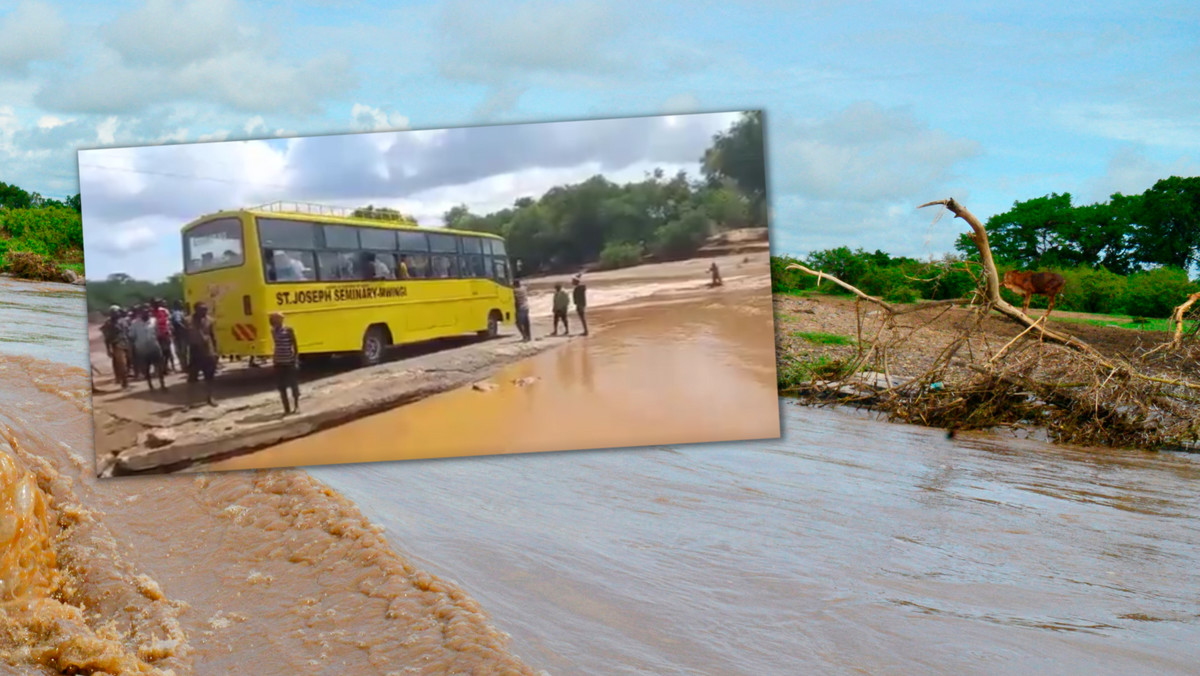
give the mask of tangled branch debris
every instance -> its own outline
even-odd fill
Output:
[[[1045,429],[1054,440],[1067,443],[1146,448],[1195,448],[1200,435],[1200,351],[1193,341],[1184,345],[1184,316],[1200,297],[1197,293],[1175,311],[1175,341],[1155,347],[1107,354],[1074,336],[1048,329],[1045,316],[1034,319],[1001,298],[999,277],[983,224],[952,198],[920,206],[941,205],[970,225],[984,271],[975,294],[966,299],[895,305],[869,295],[832,275],[798,264],[787,266],[839,285],[856,296],[858,340],[855,356],[809,381],[795,391],[802,399],[866,405],[886,412],[893,419],[956,430],[1007,427],[1035,427]],[[896,359],[919,334],[948,317],[955,331],[930,363],[895,373]],[[983,326],[994,310],[1023,330],[998,347]],[[901,316],[920,313],[915,325],[901,325]],[[864,313],[864,302],[880,309]]]

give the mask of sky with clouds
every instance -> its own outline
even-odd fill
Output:
[[[387,134],[300,140],[294,137],[374,131],[764,109],[774,251],[795,254],[846,244],[923,257],[949,250],[962,224],[914,209],[921,202],[953,195],[983,218],[1006,209],[1014,200],[1068,191],[1081,203],[1144,190],[1166,175],[1200,175],[1200,8],[1195,2],[1100,2],[1084,5],[1038,2],[862,2],[554,0],[407,2],[172,0],[78,3],[25,0],[0,3],[0,180],[59,198],[80,191],[80,163],[117,167],[85,175],[84,205],[89,277],[122,270],[157,278],[179,260],[166,243],[201,204],[278,196],[325,201],[349,196],[408,208],[425,221],[461,201],[483,210],[595,173],[636,180],[649,165],[692,169],[719,115],[685,115],[669,130],[662,121],[609,121],[577,134],[543,135],[544,127]],[[143,155],[109,150],[76,156],[76,149],[237,140],[200,146],[168,145]],[[185,181],[171,172],[225,179]],[[108,199],[88,200],[94,187]]]

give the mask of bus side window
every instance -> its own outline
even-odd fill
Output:
[[[277,274],[275,260],[275,254],[274,250],[268,248],[263,250],[263,258],[266,281],[271,282],[277,282]]]

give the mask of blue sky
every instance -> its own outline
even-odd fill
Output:
[[[914,210],[919,203],[952,195],[984,218],[1022,199],[1068,191],[1081,203],[1105,199],[1114,192],[1138,193],[1166,175],[1200,175],[1200,6],[1193,2],[1092,3],[1075,7],[1043,2],[813,2],[648,2],[587,0],[494,2],[271,2],[140,0],[76,6],[51,2],[0,3],[0,179],[55,196],[79,190],[76,149],[164,143],[625,116],[763,109],[766,118],[774,250],[799,254],[844,243],[922,257],[948,251],[962,224]],[[89,277],[131,267],[155,277],[166,269],[164,246],[150,247],[145,236],[109,234],[106,253],[87,253]],[[544,181],[578,175],[584,166],[530,176],[531,166],[492,179],[528,190]],[[92,234],[85,191],[85,228]],[[126,221],[103,227],[138,229]]]

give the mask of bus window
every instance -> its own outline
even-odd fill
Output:
[[[466,270],[463,272],[465,277],[485,279],[489,277],[484,267],[485,259],[482,255],[471,255],[462,257],[466,264]]]
[[[502,256],[506,255],[506,249],[504,241],[501,239],[492,239],[492,253],[498,256]]]
[[[359,228],[359,235],[362,248],[367,250],[384,251],[393,251],[397,249],[397,236],[395,231],[379,228]]]
[[[334,249],[349,249],[354,250],[359,249],[359,228],[351,226],[339,225],[326,225],[322,228],[325,240],[324,243],[325,248]]]
[[[427,237],[424,232],[416,231],[406,231],[402,230],[397,232],[398,242],[397,248],[401,251],[412,252],[428,252],[430,249]]]
[[[463,237],[461,240],[463,244],[463,253],[468,254],[480,254],[484,253],[483,248],[484,238],[474,237]]]
[[[432,276],[430,266],[429,255],[422,253],[410,253],[406,254],[400,254],[404,257],[409,277],[416,279],[428,278]]]
[[[434,253],[445,253],[454,254],[458,252],[456,237],[452,235],[429,233],[430,250]]]
[[[364,279],[363,268],[360,257],[354,252],[320,251],[317,255],[318,278],[322,281],[345,280],[359,280]]]
[[[365,274],[365,278],[371,280],[389,280],[397,278],[394,254],[378,252],[365,252],[362,254],[363,260],[363,270]]]
[[[310,250],[316,248],[316,229],[313,223],[278,219],[258,218],[258,223],[260,243],[263,248]]]
[[[308,281],[314,281],[316,278],[313,252],[309,251],[264,249],[265,273],[268,282]]]
[[[504,285],[511,285],[511,281],[509,277],[508,263],[506,259],[501,257],[492,258],[494,279],[498,282]]]
[[[184,237],[185,273],[191,273],[241,265],[244,259],[241,220],[234,218],[227,218],[211,221],[194,227],[187,232]]]
[[[458,273],[457,256],[442,254],[433,254],[431,258],[432,277],[444,279],[458,277]]]

